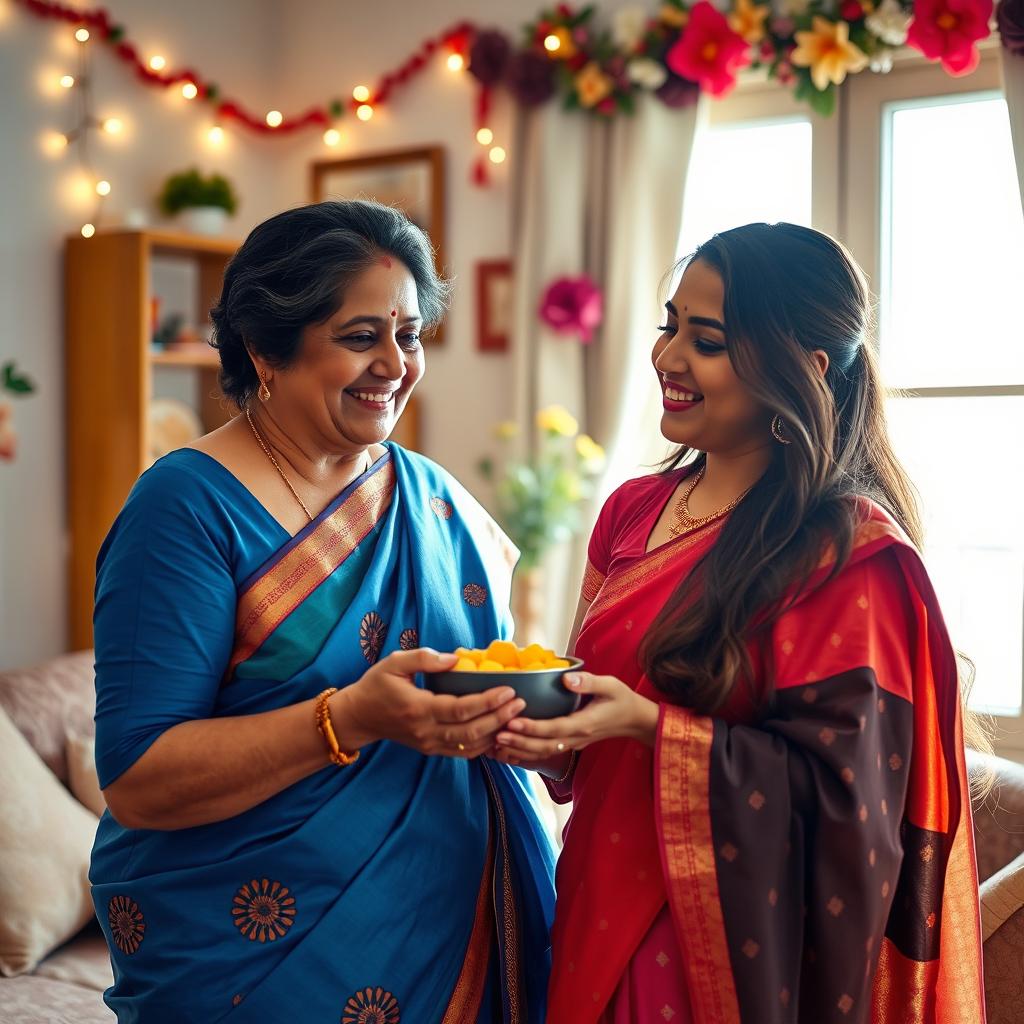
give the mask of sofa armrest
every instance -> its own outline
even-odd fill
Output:
[[[983,941],[986,941],[1016,913],[1024,907],[1024,854],[1021,854],[981,885],[980,892]]]

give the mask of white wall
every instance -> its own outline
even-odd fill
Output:
[[[69,25],[38,19],[0,0],[0,364],[12,358],[38,385],[37,395],[13,403],[20,445],[15,463],[0,462],[0,668],[30,663],[65,649],[65,554],[62,278],[63,239],[90,217],[93,202],[75,197],[75,160],[46,157],[39,143],[47,131],[70,128],[73,110],[71,95],[56,84],[61,74],[75,72],[75,45]],[[248,226],[278,209],[278,153],[270,142],[240,140],[217,156],[203,142],[204,118],[176,93],[143,87],[99,44],[93,58],[93,77],[98,114],[121,117],[126,129],[119,139],[104,139],[95,146],[94,164],[114,185],[107,205],[112,223],[134,208],[152,212],[152,198],[166,174],[194,164],[227,172],[237,183],[243,199],[237,221]],[[261,103],[270,95],[268,68],[273,73],[279,54],[275,29],[279,5],[272,0],[177,0],[173,5],[143,0],[118,0],[109,7],[142,50],[213,70],[225,87]]]
[[[284,140],[264,140],[229,127],[224,149],[215,152],[204,139],[210,115],[173,91],[143,87],[99,44],[92,59],[97,113],[125,121],[123,136],[98,142],[94,163],[115,187],[106,207],[108,223],[116,224],[131,210],[143,210],[156,219],[151,200],[166,174],[194,164],[228,174],[243,198],[231,232],[239,236],[274,211],[309,200],[309,165],[314,159],[429,144],[442,144],[447,154],[447,262],[457,286],[445,344],[428,352],[428,373],[421,387],[426,449],[471,487],[479,487],[474,462],[489,444],[491,425],[509,415],[507,357],[475,352],[474,264],[481,259],[509,256],[508,164],[494,170],[488,189],[470,186],[470,167],[478,148],[474,140],[474,87],[437,60],[367,125],[345,117],[343,144],[330,151],[317,131]],[[55,84],[61,74],[75,71],[72,32],[66,24],[42,21],[0,0],[0,363],[12,358],[37,382],[39,393],[14,405],[21,446],[15,463],[0,463],[0,669],[36,661],[65,649],[65,552],[62,291],[62,240],[90,217],[91,203],[75,197],[73,159],[47,157],[39,144],[45,132],[70,126],[71,97]],[[366,4],[333,0],[216,0],[111,0],[107,7],[143,54],[163,53],[173,66],[189,65],[256,109],[300,110],[392,71],[426,38],[465,18],[518,35],[522,22],[542,6],[501,0],[442,0],[426,4],[389,0]],[[499,100],[492,122],[499,140],[508,142],[508,100]],[[625,5],[606,0],[605,9]]]

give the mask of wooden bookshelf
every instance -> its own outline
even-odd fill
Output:
[[[151,262],[155,256],[171,256],[196,263],[198,283],[193,327],[207,323],[208,311],[219,294],[225,265],[239,243],[222,239],[184,235],[172,231],[103,231],[88,240],[77,235],[67,239],[65,256],[66,415],[69,558],[69,642],[73,650],[91,646],[95,559],[101,544],[136,479],[149,465],[148,409],[153,396],[153,374],[161,368],[198,374],[198,416],[204,430],[214,429],[231,416],[217,389],[218,356],[214,350],[153,350],[151,343]]]

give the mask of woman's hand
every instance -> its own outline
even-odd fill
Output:
[[[507,763],[542,769],[569,750],[580,750],[600,740],[616,737],[633,738],[653,748],[656,739],[659,714],[658,704],[638,694],[626,684],[612,676],[597,676],[587,673],[567,673],[563,680],[565,687],[573,692],[592,695],[592,699],[583,709],[563,717],[547,720],[515,718],[497,735],[494,757]]]
[[[457,660],[456,656],[422,648],[418,650],[393,652],[370,668],[359,681],[341,690],[330,698],[332,722],[341,749],[352,750],[381,739],[393,740],[425,754],[474,758],[493,749],[496,733],[522,711],[525,704],[510,687],[497,687],[481,693],[459,697],[435,694],[415,686],[413,677],[419,672],[439,672],[451,668]]]

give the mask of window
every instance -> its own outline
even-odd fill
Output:
[[[679,250],[683,255],[715,231],[754,220],[786,220],[808,224],[841,237],[865,271],[878,298],[880,355],[886,384],[894,390],[887,405],[894,445],[921,494],[926,532],[925,558],[955,645],[976,663],[971,705],[1000,716],[999,749],[1024,753],[1024,459],[1018,439],[1024,436],[1024,331],[1020,315],[1024,260],[1024,223],[996,51],[989,50],[975,73],[959,80],[913,55],[901,56],[890,74],[861,73],[843,85],[838,114],[824,121],[795,104],[785,90],[762,82],[746,83],[729,99],[709,105],[710,124],[699,137],[692,159]]]
[[[684,256],[717,232],[755,221],[788,221],[810,226],[812,219],[812,131],[810,121],[806,119],[780,120],[714,126],[697,136],[688,176],[679,249],[679,255]],[[759,169],[756,175],[751,174],[751,167]]]
[[[1019,314],[1021,272],[1024,267],[1024,232],[1006,102],[999,94],[967,94],[890,102],[881,111],[880,356],[887,385],[908,389],[910,397],[890,398],[889,413],[896,447],[921,493],[926,529],[926,558],[955,643],[976,663],[977,675],[970,697],[972,706],[1012,717],[1021,716],[1024,637],[1024,456],[1005,440],[1024,436],[1024,397],[1013,394],[1024,381],[1024,346]]]

